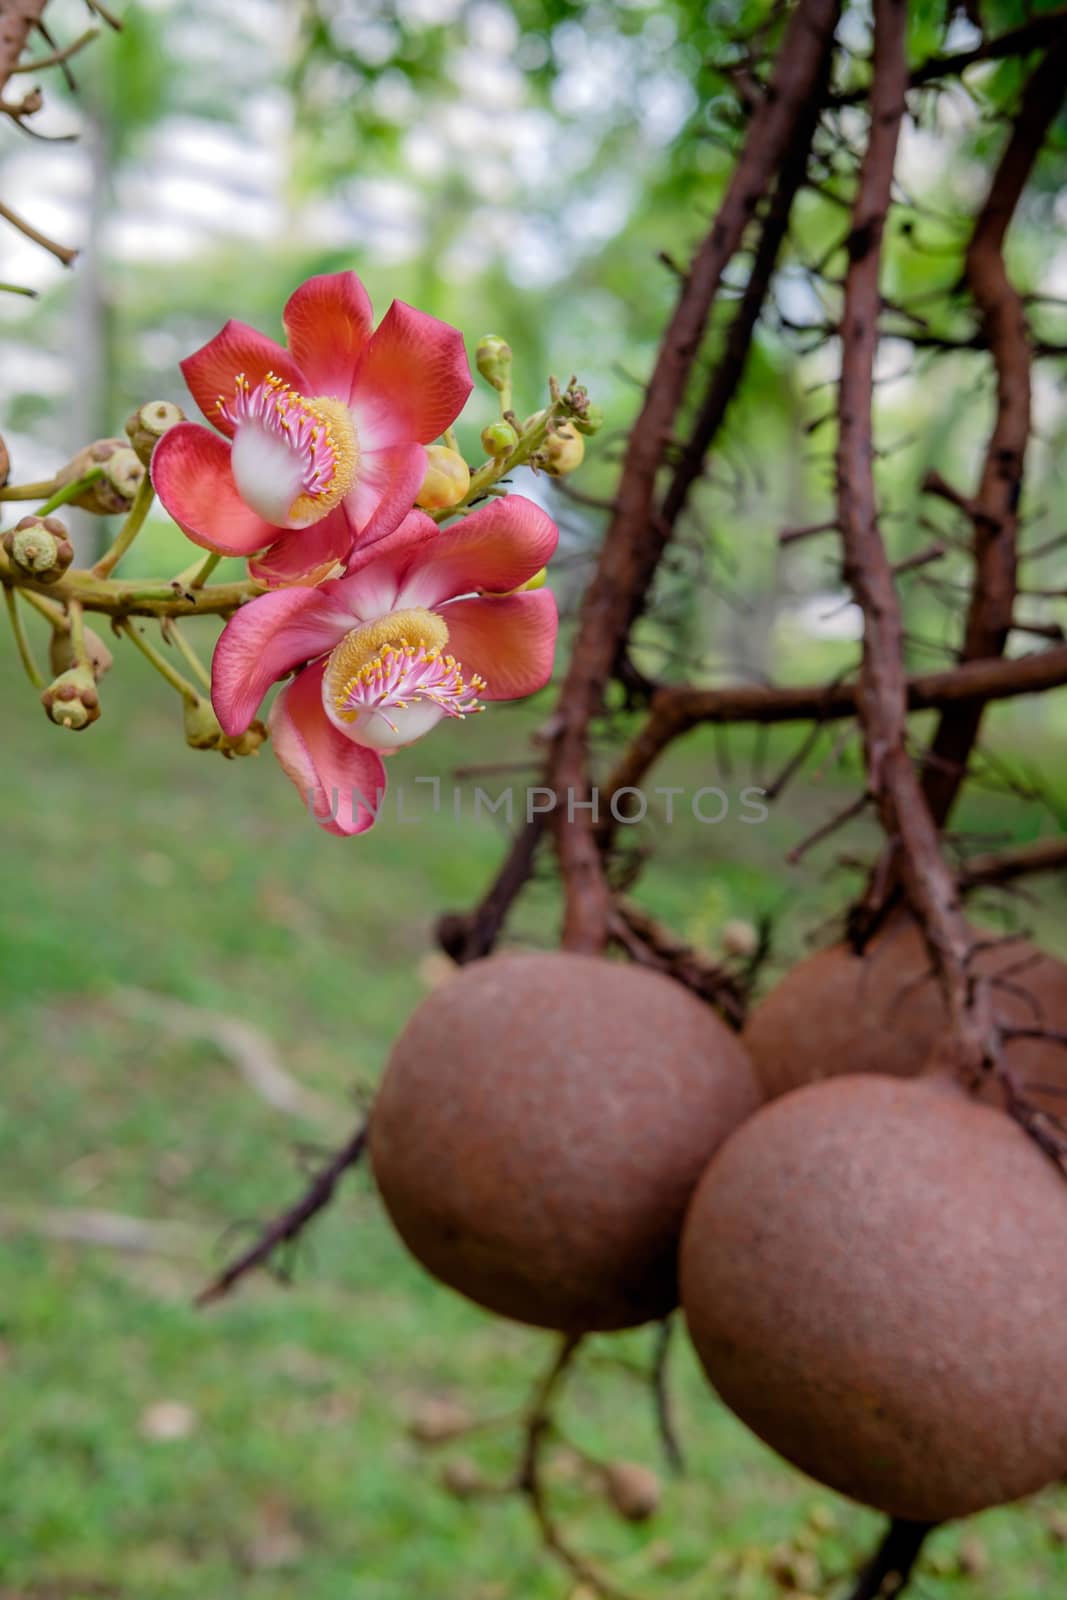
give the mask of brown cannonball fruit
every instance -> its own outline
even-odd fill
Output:
[[[615,1330],[663,1316],[677,1303],[677,1243],[686,1206],[709,1157],[760,1099],[744,1049],[723,1023],[685,988],[654,972],[581,955],[532,952],[499,955],[470,965],[422,1001],[395,1046],[371,1116],[370,1146],[374,1173],[388,1212],[409,1249],[431,1273],[484,1307],[522,1322],[565,1331]]]
[[[801,1085],[845,1074],[880,1073],[895,1077],[914,1077],[922,1070],[934,1044],[947,1027],[947,1013],[918,926],[909,916],[895,916],[860,956],[845,942],[826,947],[795,965],[751,1012],[742,1036],[766,1096],[770,1100]],[[1067,1031],[1067,965],[1022,939],[1001,943],[997,934],[975,929],[976,939],[996,942],[976,957],[974,970],[994,981],[994,1007],[1010,1025]],[[1067,1049],[1053,1042],[1017,1039],[1008,1042],[1003,1056],[1020,1085],[1034,1085],[1029,1097],[1045,1110],[1067,1115]],[[997,1092],[991,1083],[985,1097],[995,1100]]]
[[[929,1522],[958,1517],[1026,1495],[1067,1472],[1067,1181],[1014,1120],[972,1099],[947,1078],[907,1082],[874,1075],[840,1078],[802,1088],[766,1106],[733,1135],[711,1162],[688,1212],[681,1249],[682,1300],[690,1334],[708,1377],[726,1404],[763,1440],[812,1477],[853,1498],[897,1517]]]

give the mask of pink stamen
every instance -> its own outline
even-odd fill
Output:
[[[476,674],[465,682],[460,664],[450,655],[442,655],[439,650],[400,643],[383,647],[380,655],[361,669],[334,699],[337,710],[347,720],[353,720],[360,711],[379,712],[393,732],[397,732],[397,725],[385,714],[387,709],[407,709],[412,703],[431,702],[447,716],[460,718],[485,709],[477,700],[477,694],[486,688],[486,681]]]
[[[229,400],[220,395],[216,404],[219,412],[235,429],[248,422],[253,422],[280,440],[302,459],[301,491],[314,498],[328,494],[337,470],[337,450],[330,424],[311,403],[272,372],[268,372],[263,381],[252,388],[244,372],[236,376],[234,397]]]

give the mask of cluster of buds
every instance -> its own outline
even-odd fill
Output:
[[[183,702],[185,742],[193,749],[217,751],[227,759],[255,755],[268,737],[268,731],[263,721],[255,720],[241,735],[233,736],[224,733],[209,701],[199,695],[195,700],[187,697]]]
[[[87,477],[92,479],[70,502],[78,507],[96,515],[115,515],[127,512],[146,473],[145,463],[125,439],[109,438],[96,441],[80,450],[60,471],[56,479],[57,487],[62,488]]]
[[[0,542],[11,564],[20,574],[38,584],[49,585],[58,581],[71,564],[74,552],[66,527],[57,517],[26,515],[13,528],[6,531]]]

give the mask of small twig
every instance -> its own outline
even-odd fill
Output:
[[[573,1550],[561,1532],[551,1509],[542,1477],[542,1465],[545,1446],[552,1432],[551,1404],[581,1342],[581,1334],[570,1334],[562,1338],[548,1370],[538,1386],[526,1418],[525,1444],[515,1486],[528,1499],[546,1549],[582,1584],[603,1600],[633,1600],[630,1596],[606,1579],[584,1556]]]
[[[67,247],[55,241],[21,217],[5,204],[0,201],[0,217],[7,221],[26,237],[49,252],[65,266],[71,266],[79,253],[78,250]]]
[[[93,26],[67,46],[56,49],[47,55],[31,61],[18,63],[11,70],[11,76],[22,73],[34,73],[53,66],[64,64],[86,46],[99,36],[99,30]]]
[[[667,1317],[659,1325],[657,1330],[651,1377],[657,1427],[665,1458],[671,1472],[681,1475],[685,1466],[684,1457],[674,1419],[669,1388],[669,1356],[674,1325],[672,1317]]]
[[[339,1181],[346,1171],[358,1164],[365,1150],[370,1124],[364,1121],[346,1143],[315,1176],[299,1200],[263,1228],[254,1243],[213,1279],[196,1297],[195,1306],[203,1308],[226,1296],[238,1281],[252,1271],[267,1265],[277,1250],[294,1240],[317,1214],[329,1204]]]

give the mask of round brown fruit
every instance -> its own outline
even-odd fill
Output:
[[[498,955],[466,967],[423,1000],[395,1045],[371,1118],[370,1148],[375,1176],[390,1216],[409,1249],[431,1273],[484,1307],[525,1323],[572,1332],[619,1329],[663,1316],[677,1303],[677,1244],[687,1204],[706,1163],[722,1141],[760,1102],[754,1077],[742,1046],[710,1009],[674,981],[651,971],[576,954],[533,952]]]
[[[795,965],[753,1010],[742,1034],[766,1097],[772,1099],[806,1083],[847,1074],[879,1073],[899,1078],[917,1076],[947,1024],[946,1010],[918,927],[909,917],[895,917],[860,956],[845,942],[826,947]],[[1000,942],[997,934],[975,929],[975,938],[993,942],[976,957],[975,970],[994,981],[994,999],[997,1013],[1010,1025],[1067,1031],[1067,965],[1022,939]],[[1067,1049],[1050,1040],[1015,1039],[1008,1042],[1003,1056],[1020,1086],[1030,1085],[1029,1097],[1046,1111],[1067,1115]],[[985,1098],[995,1098],[997,1091],[991,1084]]]
[[[765,1107],[731,1138],[710,1164],[687,1216],[681,1251],[682,1299],[689,1330],[708,1377],[726,1404],[761,1438],[802,1470],[844,1494],[897,1517],[936,1522],[1022,1497],[1067,1471],[1067,1277],[1067,1182],[1015,1121],[971,1098],[945,1078],[908,1082],[869,1075],[807,1086]]]

